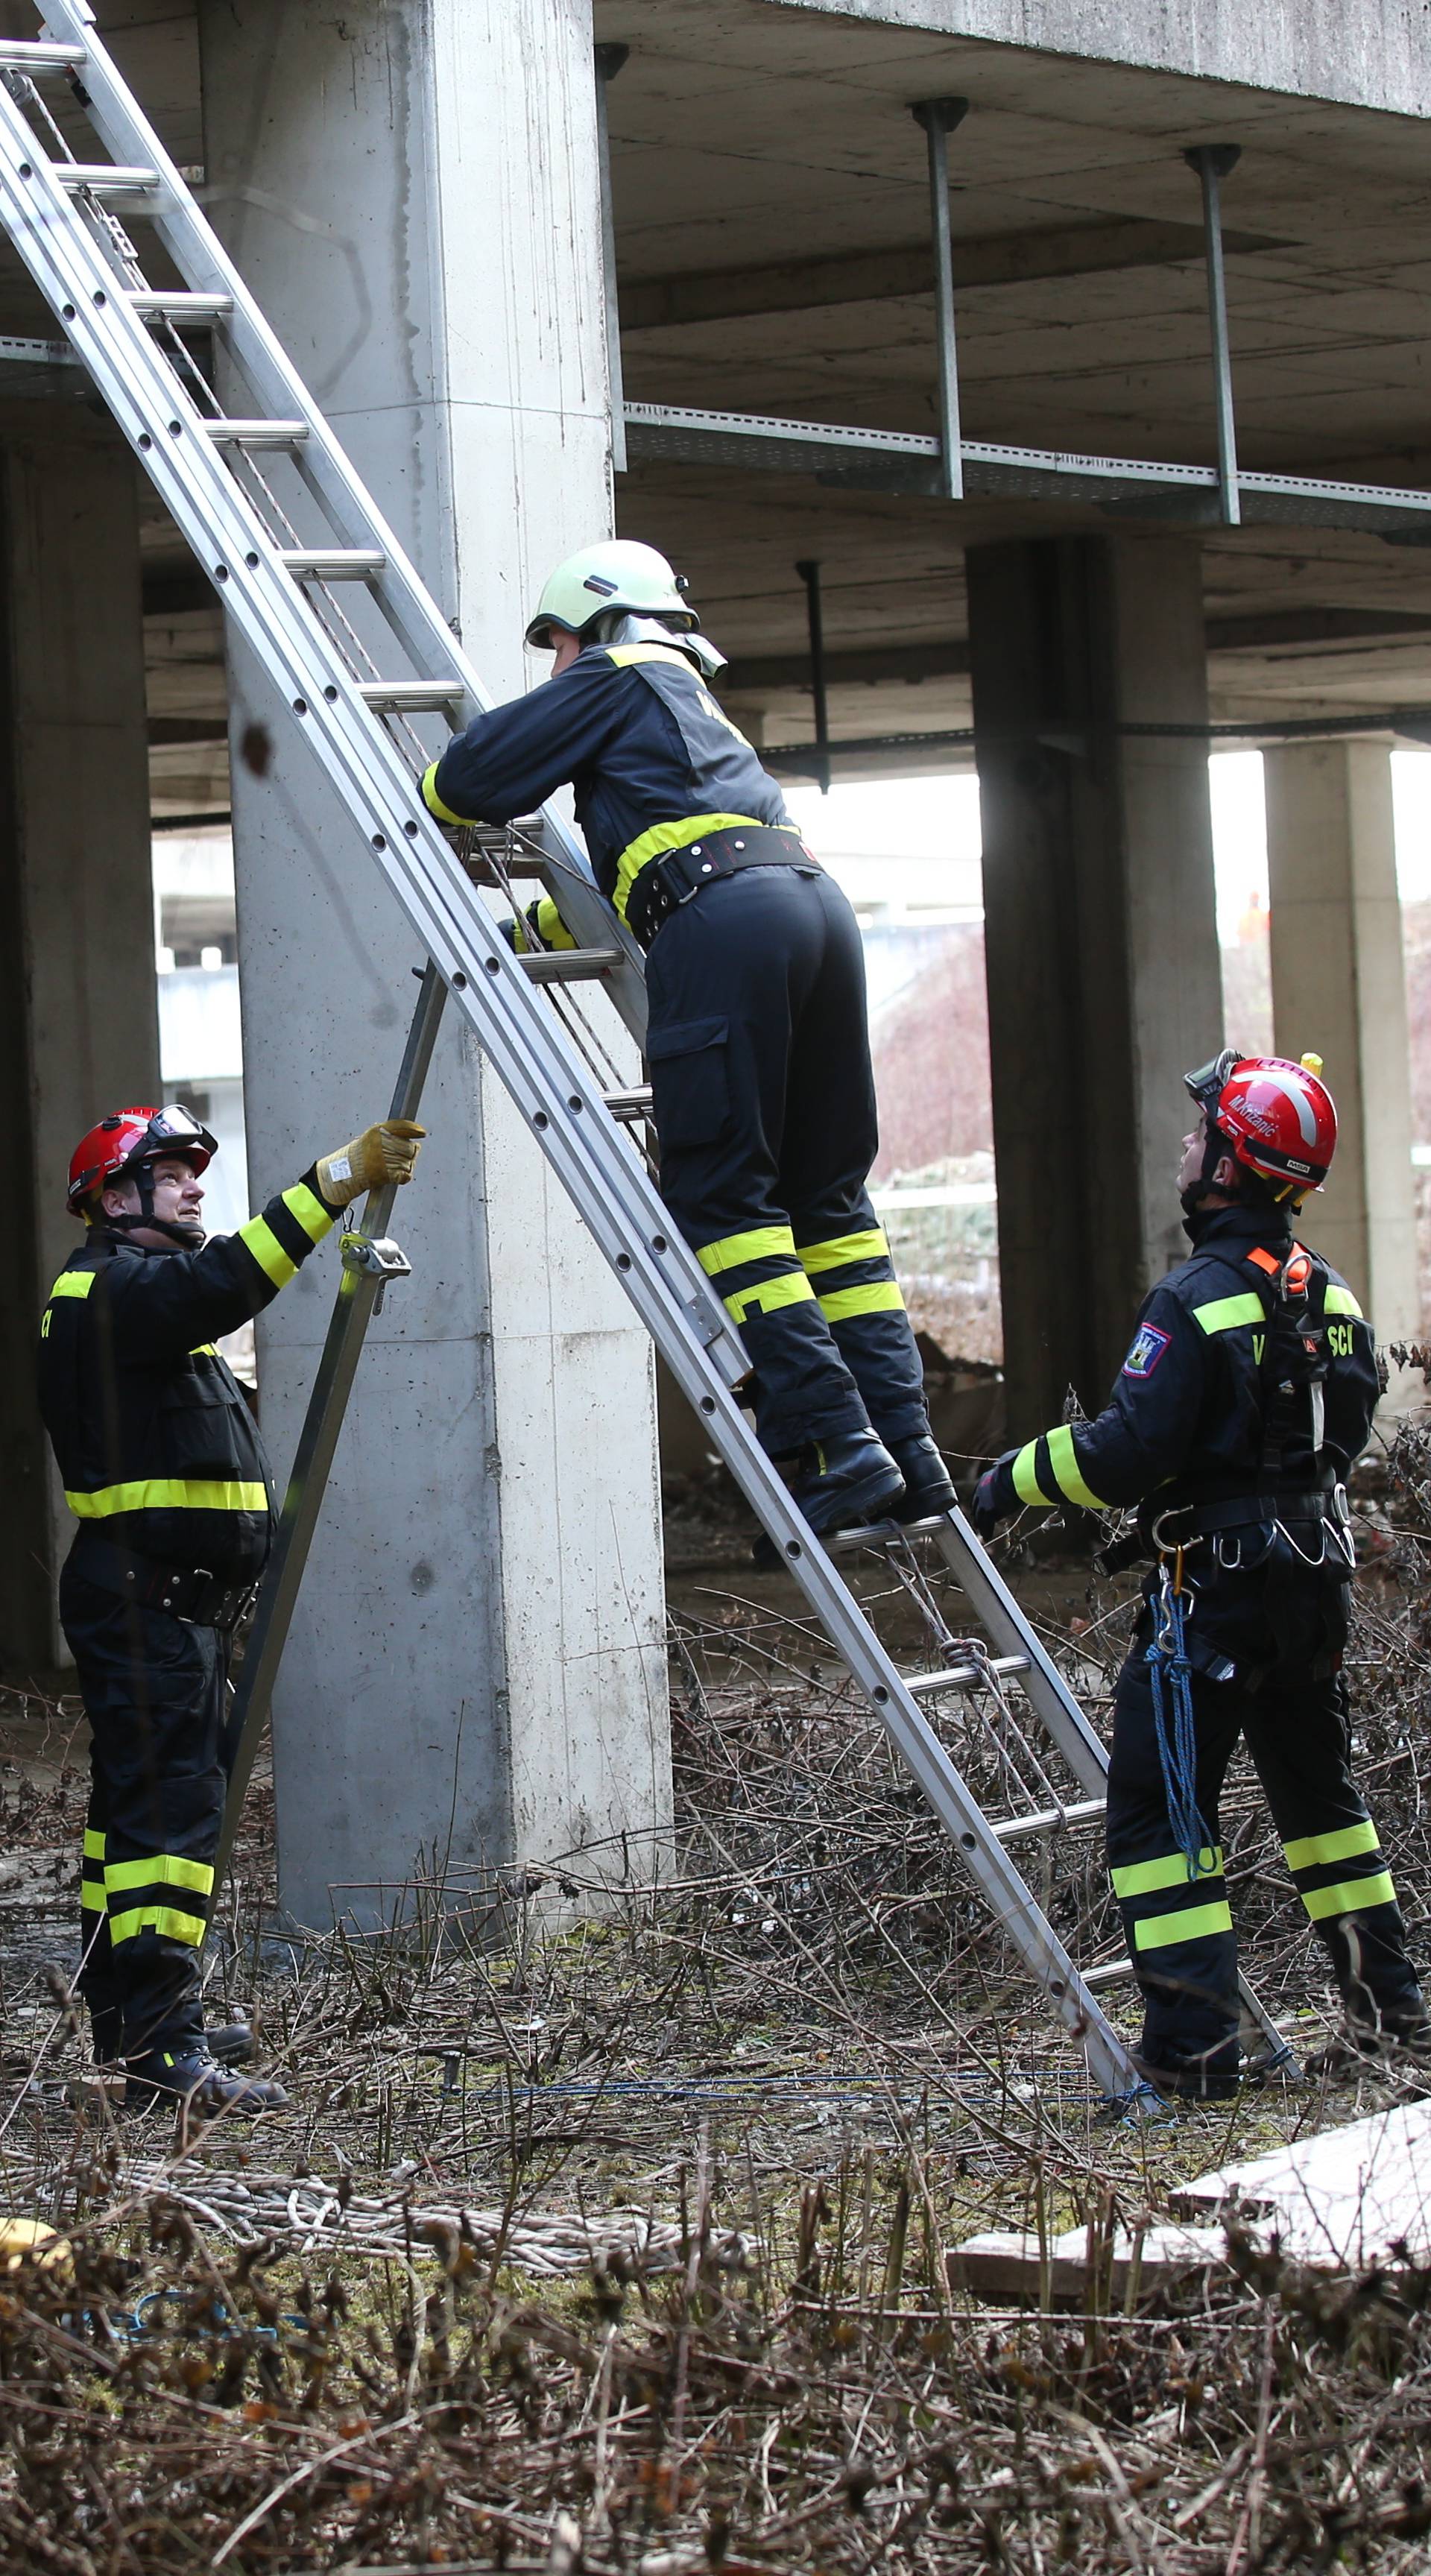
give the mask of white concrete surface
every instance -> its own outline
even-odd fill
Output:
[[[1276,1048],[1294,1058],[1309,1050],[1321,1054],[1340,1118],[1337,1155],[1328,1188],[1306,1204],[1306,1235],[1346,1275],[1383,1340],[1418,1338],[1420,1326],[1407,1013],[1389,744],[1341,739],[1278,746],[1264,754],[1271,917],[1271,960]]]
[[[1309,97],[1365,104],[1409,115],[1431,114],[1431,81],[1423,13],[1409,0],[1262,0],[1252,9],[1234,0],[1151,0],[1151,5],[1129,6],[1129,0],[774,0],[777,6],[876,24],[1045,50],[1087,61],[1119,63]]]
[[[646,1343],[469,1041],[447,1030],[427,1103],[432,1141],[395,1221],[417,1269],[374,1328],[275,1711],[283,1899],[304,1920],[326,1919],[329,1887],[345,1886],[367,1920],[425,1850],[461,1873],[603,1842],[645,1871],[670,1813],[651,1362]],[[367,0],[339,17],[202,0],[207,164],[220,220],[269,314],[495,689],[519,690],[539,677],[519,641],[530,599],[552,561],[611,525],[589,12],[567,0],[449,0],[406,14]],[[413,944],[356,840],[334,818],[307,752],[274,720],[275,761],[262,782],[234,761],[238,900],[254,1196],[261,1196],[387,1103],[412,999]],[[264,1422],[281,1460],[290,1451],[332,1291],[332,1263],[318,1262],[273,1309],[259,1352]],[[235,655],[233,729],[274,716],[258,674]]]

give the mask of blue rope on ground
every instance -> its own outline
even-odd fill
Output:
[[[1196,1783],[1197,1751],[1190,1664],[1185,1639],[1185,1595],[1164,1575],[1154,1634],[1146,1651],[1152,1691],[1156,1738],[1168,1816],[1176,1844],[1185,1859],[1189,1881],[1217,1873],[1214,1857],[1205,1871],[1201,1855],[1211,1847],[1211,1836],[1198,1808]]]

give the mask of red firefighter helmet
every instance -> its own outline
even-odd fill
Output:
[[[133,1169],[166,1156],[182,1156],[198,1175],[203,1172],[218,1149],[214,1136],[181,1104],[164,1107],[140,1106],[125,1108],[104,1118],[83,1137],[70,1160],[67,1208],[75,1215],[83,1214],[86,1201]]]
[[[1298,1060],[1244,1055],[1228,1048],[1210,1064],[1185,1077],[1187,1088],[1207,1117],[1210,1147],[1213,1130],[1237,1161],[1266,1180],[1300,1194],[1322,1186],[1331,1165],[1337,1140],[1336,1106],[1320,1077],[1322,1060],[1313,1054]]]

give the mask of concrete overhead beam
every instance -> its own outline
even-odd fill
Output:
[[[670,328],[759,315],[930,294],[934,286],[933,246],[927,242],[861,253],[623,282],[618,289],[622,332]],[[955,290],[1202,260],[1204,243],[1200,225],[1122,217],[953,243]],[[1223,238],[1229,255],[1287,247],[1275,237],[1229,231]]]

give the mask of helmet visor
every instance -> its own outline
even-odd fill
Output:
[[[146,1159],[161,1151],[182,1152],[187,1146],[211,1156],[219,1150],[213,1134],[183,1105],[176,1103],[159,1109],[151,1119],[142,1151]]]
[[[218,1150],[217,1139],[187,1107],[177,1102],[156,1110],[139,1140],[125,1158],[120,1170],[128,1173],[171,1155],[188,1161],[196,1176],[203,1173]]]

